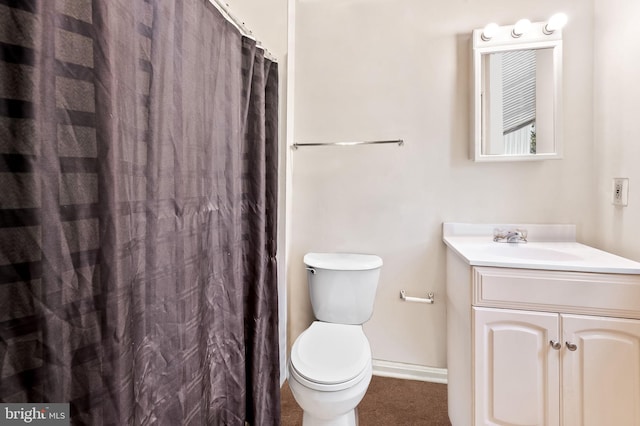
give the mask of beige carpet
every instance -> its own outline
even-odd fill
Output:
[[[447,413],[447,389],[446,385],[427,382],[373,376],[372,381],[363,400],[360,404],[358,409],[360,426],[450,426]],[[282,417],[281,426],[300,426],[302,422],[302,411],[293,397],[287,383],[282,387]]]

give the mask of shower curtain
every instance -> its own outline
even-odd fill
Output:
[[[0,402],[68,402],[73,425],[274,425],[279,423],[279,371],[276,269],[277,131],[277,64],[267,59],[254,41],[243,36],[206,0],[0,0]]]

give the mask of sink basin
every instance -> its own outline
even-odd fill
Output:
[[[521,224],[488,224],[444,223],[443,228],[443,240],[449,249],[447,254],[452,253],[470,266],[531,269],[596,273],[633,274],[640,274],[640,263],[576,242],[575,225]],[[495,228],[504,229],[527,229],[527,243],[505,243],[492,241]]]
[[[493,255],[503,257],[544,261],[571,261],[582,260],[582,257],[561,251],[547,248],[532,247],[519,243],[495,243],[497,244],[487,249],[487,253]]]

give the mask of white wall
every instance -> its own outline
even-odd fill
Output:
[[[595,0],[596,19],[595,24],[594,122],[595,134],[595,152],[597,176],[597,197],[595,208],[597,215],[598,242],[606,250],[640,261],[640,80],[640,3],[636,0]],[[611,205],[613,177],[629,177],[629,207],[620,207]]]
[[[446,335],[444,298],[445,248],[441,241],[442,221],[560,223],[577,223],[580,241],[595,242],[594,184],[593,115],[593,4],[584,0],[452,0],[448,1],[398,0],[297,0],[295,44],[295,142],[319,142],[403,138],[405,147],[392,145],[326,148],[302,148],[292,153],[293,173],[291,253],[289,271],[289,342],[293,341],[312,319],[302,260],[307,251],[351,251],[377,253],[385,260],[373,317],[365,326],[375,359],[446,368]],[[564,108],[565,160],[503,164],[474,163],[469,160],[470,40],[472,30],[492,21],[508,26],[524,16],[540,22],[559,10],[571,17],[564,34]],[[399,290],[417,296],[435,291],[435,305],[413,304],[399,301]]]

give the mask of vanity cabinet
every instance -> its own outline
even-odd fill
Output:
[[[558,353],[549,349],[549,339],[557,339],[559,322],[556,314],[484,308],[473,308],[474,334],[474,365],[475,425],[542,425],[555,426],[559,425],[559,402],[560,369]]]
[[[640,320],[473,307],[475,425],[640,425]]]
[[[640,320],[569,315],[561,315],[562,333],[564,341],[572,342],[577,348],[567,351],[566,342],[560,355],[562,360],[562,425],[640,425]]]
[[[477,266],[469,265],[449,249],[447,256],[447,292],[448,354],[450,420],[454,426],[485,425],[596,426],[604,425],[640,426],[640,275],[579,272]]]

